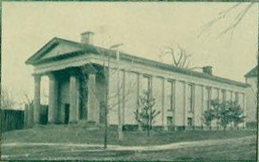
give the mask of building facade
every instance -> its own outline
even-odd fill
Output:
[[[200,128],[204,126],[202,119],[203,112],[211,107],[209,101],[214,99],[238,101],[246,116],[246,97],[248,84],[235,81],[212,75],[212,67],[207,66],[203,68],[203,72],[199,72],[181,68],[166,64],[134,56],[114,50],[94,46],[91,41],[93,35],[92,31],[81,34],[82,38],[80,43],[58,38],[54,38],[25,62],[34,66],[35,95],[34,102],[34,119],[36,123],[39,122],[40,106],[40,82],[43,75],[49,76],[49,100],[48,123],[76,123],[85,120],[99,124],[104,123],[105,114],[104,105],[108,105],[108,124],[113,125],[118,125],[118,110],[120,110],[123,125],[128,126],[137,125],[134,113],[138,107],[138,100],[145,90],[151,90],[152,95],[156,101],[154,108],[161,112],[155,119],[154,125],[162,128],[166,130],[170,127],[179,128]],[[212,127],[216,127],[216,123],[212,123]],[[241,126],[246,126],[244,121]]]
[[[249,124],[255,123],[257,120],[257,90],[258,72],[258,66],[257,66],[252,69],[245,75],[246,81],[246,83],[250,85],[248,88],[247,95],[247,123]]]

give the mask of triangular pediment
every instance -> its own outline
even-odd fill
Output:
[[[257,77],[258,73],[258,66],[255,67],[246,74],[245,77]]]
[[[35,64],[44,60],[55,58],[59,57],[63,55],[68,55],[71,53],[81,51],[83,50],[83,46],[81,43],[69,41],[62,39],[58,38],[54,38],[46,44],[38,51],[31,57],[26,61],[26,64]]]

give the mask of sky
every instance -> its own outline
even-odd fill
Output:
[[[87,31],[92,31],[95,33],[94,38],[94,44],[108,48],[112,45],[119,43],[124,43],[122,50],[127,53],[137,56],[168,63],[171,61],[169,57],[158,57],[166,46],[170,46],[176,48],[178,45],[185,49],[187,53],[191,55],[190,60],[190,67],[200,67],[209,65],[213,66],[213,74],[219,76],[238,81],[245,82],[244,75],[256,65],[257,49],[258,6],[255,4],[250,8],[238,25],[229,32],[223,35],[219,36],[221,32],[238,19],[237,15],[245,10],[249,3],[243,3],[234,9],[223,19],[214,24],[211,28],[205,28],[206,24],[220,16],[221,12],[227,11],[237,3],[234,3],[170,2],[96,2],[2,2],[2,87],[12,93],[17,102],[21,101],[25,93],[33,98],[34,87],[32,74],[33,72],[33,67],[25,65],[25,61],[44,45],[54,37],[59,37],[75,41],[80,41],[80,33]],[[45,76],[42,81],[43,86],[42,90],[48,92],[48,80]],[[197,36],[203,31],[200,37]]]

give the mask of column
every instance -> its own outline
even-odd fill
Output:
[[[141,83],[140,76],[142,74],[138,73],[137,74],[137,84],[136,82],[137,86],[137,92],[136,99],[137,103],[136,103],[138,111],[139,109],[139,105],[140,107],[139,102],[139,98],[141,94],[142,96],[141,92],[142,94],[141,89],[141,85],[140,87]],[[142,128],[141,123],[138,122],[138,130],[142,131]]]
[[[87,104],[88,112],[88,121],[90,121],[98,123],[99,115],[97,115],[98,111],[98,107],[97,109],[96,104],[97,106],[96,101],[97,99],[95,95],[96,91],[96,75],[94,73],[90,73],[88,76],[87,89],[88,87],[88,96],[87,94],[88,98]]]
[[[245,129],[246,125],[246,120],[247,116],[246,111],[246,95],[244,92],[242,96],[243,96],[243,113],[245,117],[244,119],[243,126]]]
[[[78,104],[79,96],[79,88],[78,79],[75,74],[71,74],[70,77],[70,85],[69,89],[70,95],[70,106],[69,123],[77,123],[79,119],[79,102]]]
[[[166,115],[167,109],[165,107],[165,80],[166,79],[162,78],[162,107],[161,111],[162,121],[163,128],[164,130],[168,130],[167,125],[167,120],[166,122],[167,117],[167,113]]]
[[[125,85],[126,79],[126,71],[124,70],[122,70],[122,125],[126,124],[125,123],[125,108],[126,94],[126,92],[127,94]]]
[[[155,100],[155,104],[153,108],[153,110],[156,110],[156,112],[161,112],[155,117],[154,121],[153,126],[157,126],[163,128],[165,128],[164,121],[163,102],[162,104],[164,98],[163,97],[163,80],[164,78],[159,77],[155,76],[157,77],[153,77],[153,97]]]
[[[193,120],[193,127],[194,129],[197,127],[197,123],[198,123],[197,119],[198,115],[197,117],[197,112],[199,111],[197,106],[195,105],[198,105],[198,100],[197,102],[198,95],[197,95],[199,91],[198,89],[198,85],[194,83],[192,85],[192,90],[191,94],[192,98],[192,106],[193,116],[192,114]],[[199,107],[200,109],[200,106]]]
[[[111,120],[109,109],[110,101],[109,97],[110,95],[110,90],[111,92],[110,87],[111,78],[110,75],[110,70],[111,70],[109,66],[107,66],[105,72],[106,70],[106,76],[105,81],[106,81],[105,85],[106,91],[105,90],[106,96],[105,94],[106,100],[106,106],[105,110],[107,121],[107,126],[111,125],[110,124],[110,120]],[[88,102],[87,103],[88,105]]]
[[[188,107],[187,100],[188,100],[187,97],[188,89],[187,88],[187,84],[184,80],[183,85],[184,83],[184,110],[183,115],[184,119],[183,117],[183,122],[185,127],[185,129],[188,124],[187,121],[188,109],[187,105]]]
[[[202,102],[201,117],[203,118],[203,115],[206,109],[206,98],[205,94],[206,92],[206,87],[203,85],[201,85],[202,89]],[[204,123],[202,119],[201,124],[201,129],[203,129],[204,125]]]
[[[34,75],[34,123],[37,124],[38,124],[40,119],[39,120],[40,114],[40,95],[41,85],[40,87],[41,83],[41,76],[39,75]]]
[[[57,85],[56,76],[55,78],[54,74],[50,74],[48,75],[49,79],[49,99],[48,116],[48,122],[50,123],[54,123],[56,122],[57,110],[57,102],[58,104],[57,100],[58,96],[57,95]]]
[[[184,120],[185,116],[185,107],[184,102],[185,96],[184,92],[185,92],[184,86],[184,82],[177,80],[175,80],[175,109],[174,113],[175,113],[174,117],[175,119],[174,124],[175,122],[176,130],[177,130],[185,125],[184,123],[185,119]]]
[[[195,88],[194,95],[194,101],[195,99],[194,106],[194,126],[197,127],[201,127],[202,122],[201,117],[202,119],[202,108],[203,104],[202,101],[203,103],[202,92],[203,90],[201,85],[195,84],[194,83]]]

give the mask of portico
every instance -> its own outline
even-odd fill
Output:
[[[49,92],[48,96],[49,100],[48,113],[48,123],[76,123],[80,120],[85,120],[97,123],[99,123],[100,119],[99,100],[103,99],[101,96],[97,98],[95,94],[100,93],[104,90],[99,88],[103,87],[99,84],[104,82],[99,79],[104,79],[104,77],[100,77],[101,74],[96,72],[95,68],[92,64],[92,69],[88,66],[73,68],[68,68],[63,70],[53,71],[47,73],[34,75],[35,85],[34,107],[35,107],[34,117],[35,123],[39,123],[40,109],[40,85],[41,77],[45,75],[49,77]],[[97,83],[99,87],[98,89],[96,86]]]

